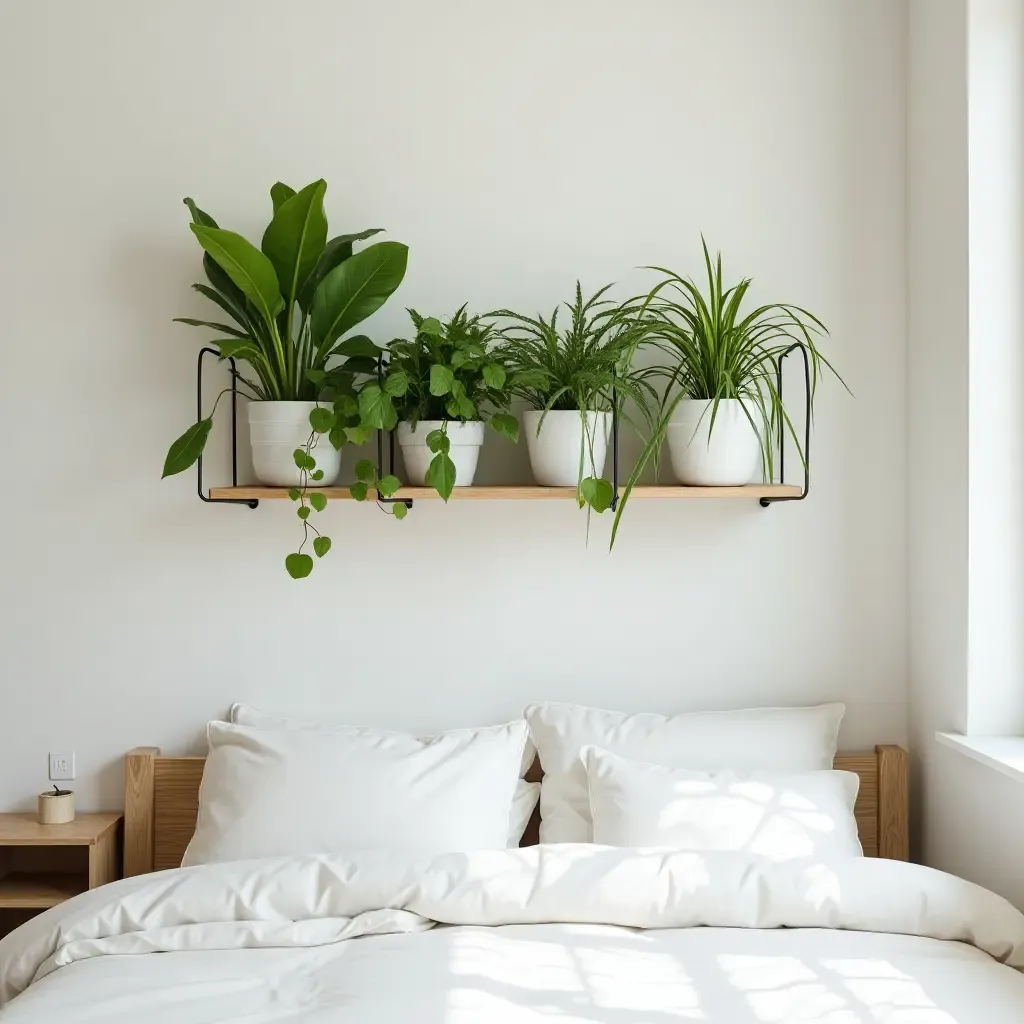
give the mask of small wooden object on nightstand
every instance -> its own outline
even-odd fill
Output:
[[[33,813],[0,814],[0,937],[39,911],[56,905],[76,894],[112,881],[119,877],[122,814],[118,812],[81,813],[70,823],[51,825],[40,824]]]

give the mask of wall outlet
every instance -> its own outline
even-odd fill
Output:
[[[75,752],[49,752],[49,777],[51,781],[69,781],[75,779]]]

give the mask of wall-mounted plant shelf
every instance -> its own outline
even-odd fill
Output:
[[[664,485],[634,487],[631,495],[632,499],[738,499],[771,501],[798,499],[803,489],[796,485],[772,484],[752,484],[738,487],[695,487]],[[572,487],[544,487],[532,485],[513,486],[505,485],[456,487],[451,494],[451,500],[493,500],[576,499],[576,489]],[[260,486],[211,487],[209,497],[214,500],[257,501],[267,499],[288,499],[288,489]],[[403,487],[394,495],[396,500],[440,499],[433,487]],[[332,500],[351,499],[348,487],[315,488]]]

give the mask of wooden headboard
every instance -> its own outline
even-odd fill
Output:
[[[196,826],[199,790],[205,757],[163,757],[157,747],[139,747],[126,754],[125,783],[124,873],[125,877],[178,866]],[[908,767],[906,751],[897,746],[878,746],[873,753],[839,754],[834,761],[834,768],[854,772],[860,776],[860,788],[855,810],[861,843],[866,855],[901,860],[909,858],[908,817]],[[523,840],[523,845],[536,844],[539,816],[536,812]],[[526,778],[539,782],[542,774],[537,761]]]

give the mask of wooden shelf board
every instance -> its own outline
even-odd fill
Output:
[[[57,905],[89,888],[87,874],[59,873],[29,873],[13,872],[0,878],[0,909],[46,909]]]
[[[47,825],[39,824],[34,813],[0,814],[0,847],[11,846],[92,846],[111,829],[116,827],[121,818],[121,812],[78,813],[74,821],[68,823]]]
[[[752,484],[738,487],[693,487],[665,485],[634,487],[630,499],[734,499],[757,500],[761,498],[797,498],[801,493],[801,486],[773,484]],[[543,487],[534,485],[506,486],[456,487],[452,493],[451,500],[501,500],[576,499],[576,489],[572,487]],[[256,486],[210,488],[210,498],[256,499],[261,500],[288,499],[288,489],[282,488]],[[424,487],[403,487],[394,497],[417,500],[439,499],[436,490]],[[348,487],[317,488],[311,484],[309,491],[318,490],[332,500],[352,500]]]

